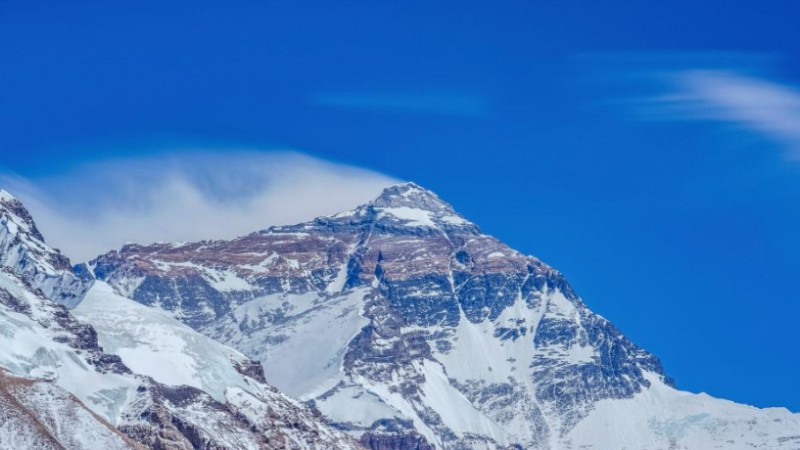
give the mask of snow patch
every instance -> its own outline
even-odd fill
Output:
[[[221,292],[244,291],[249,291],[255,288],[247,281],[241,278],[235,273],[231,271],[225,271],[223,272],[216,272],[214,276],[208,276],[206,278],[210,285],[216,290]]]
[[[431,217],[430,212],[416,208],[406,207],[395,207],[391,208],[384,208],[380,209],[379,219],[388,215],[400,220],[407,221],[409,226],[434,227],[435,225]]]

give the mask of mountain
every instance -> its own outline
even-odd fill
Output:
[[[262,366],[163,314],[116,295],[107,284],[93,279],[88,272],[72,272],[68,259],[47,246],[23,204],[4,191],[0,195],[0,449],[41,448],[80,449],[155,448],[159,449],[222,448],[249,449],[354,449],[360,447],[354,440],[329,426],[322,416],[264,383]]]
[[[21,202],[4,190],[0,190],[0,266],[12,271],[40,290],[42,295],[65,306],[73,306],[78,303],[91,281],[85,278],[80,278],[72,273],[69,260],[57,250],[47,246],[31,215]]]
[[[800,449],[800,417],[782,408],[760,409],[677,390],[655,356],[631,343],[612,323],[589,310],[558,271],[486,235],[436,195],[410,182],[386,188],[374,201],[347,212],[296,225],[274,227],[232,240],[175,244],[129,245],[101,256],[81,268],[107,283],[119,294],[183,322],[204,335],[262,362],[268,383],[317,408],[338,426],[372,449],[484,448],[599,449],[745,448]]]

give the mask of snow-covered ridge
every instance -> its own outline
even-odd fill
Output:
[[[264,383],[262,367],[240,353],[207,338],[169,316],[115,294],[107,284],[93,280],[88,272],[79,278],[71,270],[68,260],[47,246],[25,208],[8,194],[0,194],[0,221],[5,231],[0,244],[0,449],[37,448],[114,449],[118,448],[357,449],[358,443],[328,425],[317,413]],[[81,281],[80,303],[72,312],[51,299],[63,300],[71,285],[63,280]]]

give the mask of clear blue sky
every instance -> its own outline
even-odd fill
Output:
[[[264,148],[292,148],[321,158],[362,167],[420,183],[441,195],[486,231],[562,270],[593,309],[612,320],[635,342],[658,355],[680,387],[761,406],[783,405],[800,412],[799,360],[800,201],[800,39],[800,1],[759,2],[701,1],[687,2],[451,2],[341,2],[325,8],[322,2],[174,2],[167,6],[144,2],[3,2],[0,9],[0,165],[28,177],[44,176],[71,164],[112,156],[159,151],[155,143],[233,143]]]

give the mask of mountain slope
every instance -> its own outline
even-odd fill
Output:
[[[141,305],[118,295],[104,282],[96,282],[73,312],[78,319],[91,324],[98,334],[98,340],[105,350],[120,356],[122,361],[136,373],[144,374],[165,385],[193,387],[206,393],[215,401],[226,405],[238,415],[245,418],[244,422],[260,432],[269,448],[320,448],[356,449],[357,445],[345,436],[329,427],[319,415],[264,383],[262,367],[238,352],[208,338],[161,312]]]
[[[657,358],[628,341],[609,321],[591,312],[558,271],[487,236],[434,194],[410,182],[387,188],[379,197],[355,210],[293,226],[275,227],[229,241],[209,241],[187,244],[129,245],[93,260],[88,268],[122,295],[167,313],[220,342],[264,363],[267,380],[283,391],[314,404],[332,420],[373,448],[425,448],[426,444],[444,448],[654,448],[706,448],[697,444],[730,448],[797,448],[800,418],[784,410],[760,410],[675,390]],[[627,432],[617,424],[637,425],[637,432]]]
[[[15,449],[29,447],[84,449],[139,448],[325,449],[330,448],[354,449],[358,445],[345,435],[329,427],[320,416],[265,384],[261,367],[239,353],[213,341],[170,318],[114,294],[106,284],[94,281],[85,271],[81,277],[69,271],[69,262],[47,246],[21,203],[3,191],[0,200],[0,320],[0,448]],[[83,320],[97,320],[100,332],[77,317],[55,299],[70,305],[80,304],[75,311]],[[172,367],[177,374],[163,368],[165,362],[183,363]],[[119,351],[124,359],[105,351]],[[157,332],[158,342],[148,341]]]
[[[0,439],[0,448],[17,449],[91,449],[96,448],[110,449],[143,448],[129,439],[107,422],[94,414],[81,403],[78,399],[51,382],[16,377],[0,369]]]

